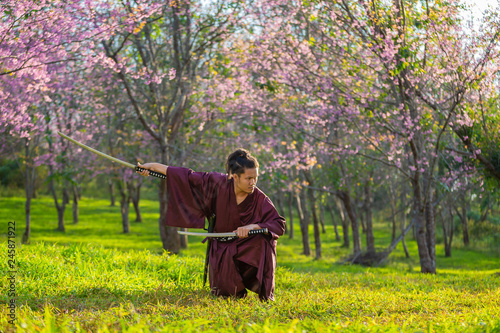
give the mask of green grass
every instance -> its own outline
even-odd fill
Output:
[[[383,267],[373,268],[336,264],[350,252],[335,241],[331,225],[327,227],[327,233],[323,235],[323,258],[319,260],[301,255],[300,231],[296,229],[296,240],[283,236],[278,242],[278,267],[276,273],[276,302],[262,304],[254,294],[243,300],[215,298],[202,285],[202,270],[205,245],[195,238],[190,238],[189,248],[178,256],[168,256],[162,253],[158,232],[158,203],[153,201],[142,201],[143,224],[131,222],[131,234],[122,235],[119,207],[110,207],[106,201],[84,199],[81,203],[79,224],[71,224],[71,213],[68,209],[66,233],[56,232],[57,216],[51,199],[42,197],[33,202],[32,237],[30,245],[17,244],[16,311],[18,332],[199,332],[338,332],[500,332],[500,258],[482,249],[454,248],[452,258],[445,258],[442,246],[437,247],[438,275],[420,275],[415,241],[407,240],[411,258],[405,259],[402,249],[398,248]],[[24,218],[24,200],[20,198],[0,198],[3,234],[7,232],[7,221],[16,220],[18,240],[23,230]],[[8,287],[7,245],[4,234],[0,247],[3,291]],[[10,300],[5,291],[0,297],[0,330],[9,331],[6,303]],[[383,247],[391,239],[386,224],[376,224],[377,246]]]

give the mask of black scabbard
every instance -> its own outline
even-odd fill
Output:
[[[203,283],[203,288],[205,285],[207,280],[209,265],[209,256],[211,248],[212,240],[210,237],[208,237],[206,254],[204,270]],[[215,226],[215,222],[216,218],[214,214],[212,216],[208,218],[208,233],[214,232],[213,231]]]

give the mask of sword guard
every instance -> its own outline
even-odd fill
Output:
[[[165,175],[161,173],[149,170],[149,175],[152,176],[163,179],[165,179],[167,178],[166,175]],[[141,172],[143,171],[147,169],[136,166],[135,169],[135,171]]]

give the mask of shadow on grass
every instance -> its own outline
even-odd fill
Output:
[[[69,292],[64,292],[49,296],[35,297],[18,296],[17,300],[17,304],[27,306],[33,310],[41,311],[48,303],[62,312],[93,310],[108,310],[114,307],[118,307],[122,304],[131,304],[136,308],[146,309],[145,305],[158,306],[158,304],[181,304],[187,307],[200,305],[200,301],[204,300],[212,300],[218,298],[211,294],[208,288],[195,290],[184,288],[179,288],[174,292],[170,289],[164,289],[158,288],[153,291],[138,291],[130,292],[123,290],[109,290],[108,288],[94,287],[82,292],[77,293]]]

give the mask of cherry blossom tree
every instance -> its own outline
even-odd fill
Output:
[[[246,94],[239,109],[250,115],[260,112],[268,118],[274,116],[285,118],[299,131],[308,135],[311,139],[331,146],[333,154],[362,156],[396,170],[408,179],[413,189],[413,221],[416,225],[419,254],[422,272],[435,273],[435,221],[433,205],[435,199],[437,166],[439,155],[461,127],[471,121],[465,111],[465,101],[478,83],[491,75],[491,65],[498,56],[497,28],[494,20],[479,31],[466,27],[459,10],[459,2],[426,2],[423,6],[418,2],[378,2],[314,1],[300,4],[294,7],[272,3],[254,7],[252,18],[261,29],[248,53],[245,69],[249,69],[252,80],[242,90],[253,93]],[[348,189],[351,169],[342,167],[339,163],[341,177]],[[352,202],[346,195],[351,190],[339,193],[349,208]],[[315,106],[306,108],[293,101],[293,97]],[[340,139],[328,140],[338,129],[342,130]],[[287,118],[288,114],[301,113],[300,120]],[[253,83],[266,88],[265,94],[252,87]],[[310,130],[311,124],[322,127],[322,131]],[[285,104],[286,99],[279,94],[288,94],[289,99]],[[481,152],[475,150],[475,158]],[[350,214],[354,222],[357,216]]]
[[[123,86],[141,124],[153,139],[152,143],[157,150],[160,163],[168,165],[178,162],[173,158],[176,145],[193,92],[193,87],[201,75],[210,75],[205,66],[215,48],[222,44],[237,21],[239,2],[235,1],[225,2],[216,2],[206,6],[196,2],[148,2],[137,1],[123,3],[123,6],[110,8],[122,17],[135,15],[135,19],[117,29],[115,35],[102,41],[104,52],[102,61],[116,72],[116,77]],[[162,181],[159,190],[160,210],[159,229],[164,248],[176,254],[179,250],[179,238],[175,228],[165,226],[166,206],[167,200],[166,183]],[[110,11],[100,11],[101,17],[108,16]]]

